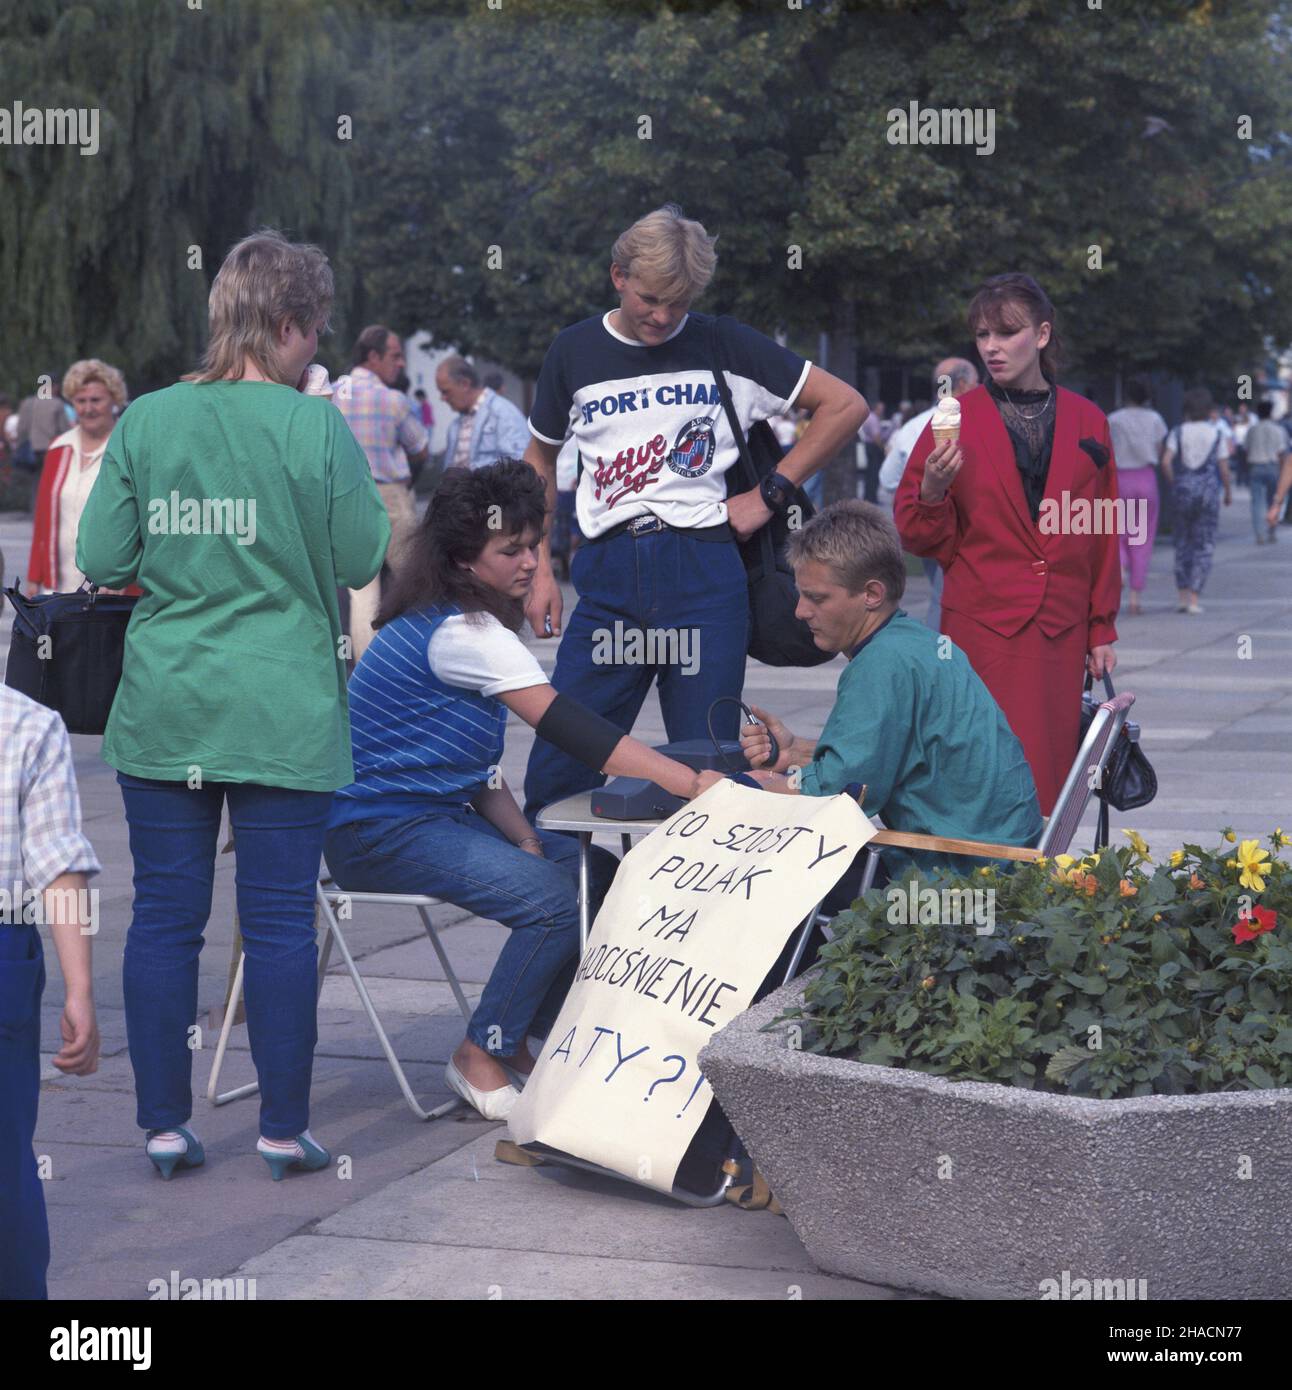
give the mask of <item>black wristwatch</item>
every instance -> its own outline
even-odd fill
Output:
[[[784,512],[794,499],[795,485],[779,473],[774,471],[763,478],[759,486],[760,494],[765,505],[774,513],[778,514]]]

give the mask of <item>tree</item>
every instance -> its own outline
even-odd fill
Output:
[[[0,341],[0,379],[30,393],[39,373],[91,354],[122,366],[134,393],[169,383],[195,363],[206,337],[206,300],[211,279],[230,244],[262,224],[276,226],[296,239],[319,241],[329,253],[337,273],[340,318],[351,294],[348,248],[353,179],[350,158],[337,121],[348,110],[347,22],[334,8],[302,0],[226,0],[197,9],[153,0],[22,0],[10,5],[0,43],[0,67],[9,99],[31,106],[97,109],[101,149],[90,158],[69,147],[0,145],[0,297],[8,330]]]

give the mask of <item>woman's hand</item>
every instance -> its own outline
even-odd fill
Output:
[[[742,726],[739,737],[742,751],[751,767],[782,771],[789,766],[791,759],[790,749],[795,737],[787,726],[775,716],[756,706],[751,706],[752,713],[761,721],[763,725],[749,724]],[[779,755],[774,767],[767,763],[771,748],[769,733],[774,737],[779,747]]]
[[[1270,528],[1274,528],[1278,524],[1283,505],[1283,499],[1279,498],[1269,508],[1266,515],[1266,520],[1267,524]]]
[[[1087,668],[1090,675],[1096,679],[1100,679],[1105,675],[1110,675],[1117,665],[1117,657],[1111,645],[1101,645],[1093,648],[1088,655]]]
[[[919,498],[926,503],[938,503],[945,497],[964,462],[958,441],[946,440],[936,445],[927,458]]]
[[[701,795],[711,787],[725,780],[725,775],[715,770],[704,770],[695,773],[689,790],[687,794],[687,799],[692,800]]]

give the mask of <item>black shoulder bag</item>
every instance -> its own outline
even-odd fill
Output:
[[[749,655],[768,665],[810,667],[831,660],[835,654],[818,648],[806,623],[794,616],[799,594],[784,552],[790,529],[788,512],[778,513],[753,536],[737,545],[747,574],[750,615]],[[757,489],[762,478],[774,471],[783,457],[780,445],[766,420],[754,423],[746,437],[736,412],[722,365],[719,330],[722,318],[714,318],[709,328],[708,339],[711,367],[739,454],[735,467],[741,491]],[[797,507],[799,524],[805,524],[814,514],[814,508],[800,487],[796,489],[791,507]]]
[[[1158,790],[1156,774],[1140,745],[1140,726],[1128,719],[1124,724],[1105,765],[1101,784],[1096,793],[1100,803],[1096,849],[1106,846],[1109,840],[1109,806],[1122,812],[1139,808],[1153,802]],[[1082,698],[1081,737],[1083,741],[1101,702],[1092,693],[1093,678],[1087,671]],[[1105,674],[1103,678],[1107,697],[1111,701],[1115,693],[1110,677]]]
[[[71,734],[103,734],[120,679],[126,629],[139,596],[102,594],[91,584],[75,592],[25,597],[16,585],[3,591],[16,611],[4,683],[59,713]]]

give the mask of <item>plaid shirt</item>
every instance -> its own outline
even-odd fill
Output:
[[[411,402],[400,392],[386,386],[375,373],[360,365],[338,380],[333,398],[367,457],[375,480],[379,483],[407,482],[411,475],[406,455],[420,453],[428,447],[428,437]]]
[[[81,831],[80,804],[68,733],[58,714],[5,686],[0,686],[0,886],[12,894],[19,883],[23,890],[42,892],[58,877],[69,872],[96,874],[101,868],[90,842]]]

